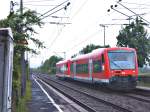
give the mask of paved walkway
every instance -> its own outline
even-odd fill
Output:
[[[27,105],[28,105],[29,112],[56,112],[58,111],[52,103],[48,98],[46,94],[45,94],[37,83],[33,78],[32,76],[31,80],[32,84],[32,98],[30,102],[29,101]]]

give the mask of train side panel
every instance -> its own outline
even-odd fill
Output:
[[[136,83],[138,74],[138,68],[136,52],[134,49],[130,48],[100,48],[102,49],[97,49],[96,51],[74,58],[70,60],[64,61],[57,63],[58,72],[57,72],[56,76],[61,77],[66,77],[85,82],[96,83],[104,83],[116,89],[116,88],[122,90],[134,89],[136,87]]]
[[[70,77],[70,61],[68,60],[64,60],[66,61],[60,61],[60,62],[56,64],[56,70],[57,68],[56,75],[58,77],[63,77],[61,78]]]
[[[88,56],[84,58],[80,58],[78,59],[73,61],[72,64],[72,70],[73,68],[72,72],[73,70],[72,75],[74,80],[79,80],[85,82],[91,82],[92,78],[91,80],[91,77],[89,69],[90,67],[89,61],[89,57]]]
[[[93,83],[108,83],[109,81],[109,76],[107,74],[107,61],[105,56],[105,52],[104,51],[99,53],[98,53],[91,56],[92,61],[93,63],[92,64],[93,68],[92,66],[92,71]]]

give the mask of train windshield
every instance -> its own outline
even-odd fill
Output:
[[[122,70],[123,69],[135,69],[135,53],[133,51],[119,50],[112,50],[114,51],[109,51],[108,54],[109,59],[110,63],[109,61],[110,65],[110,69],[118,69],[116,70],[120,69]]]

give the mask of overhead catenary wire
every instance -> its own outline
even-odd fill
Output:
[[[76,12],[73,16],[72,18],[72,20],[74,16],[75,17],[83,8],[87,2],[88,1],[84,1],[84,2]],[[87,39],[86,39],[82,41],[77,44],[75,44],[72,48],[67,50],[68,51],[69,51],[75,48],[79,45],[89,40],[91,38]],[[77,39],[78,38],[74,39],[71,41],[76,41]],[[99,32],[97,32],[91,35],[95,35],[97,33]],[[114,11],[112,12],[110,13],[112,13],[116,12]],[[109,15],[111,14],[107,14],[107,16]],[[100,18],[102,18],[101,16]],[[90,24],[89,26],[91,26]],[[90,37],[89,35],[88,37]],[[97,22],[96,21],[96,23],[97,23]],[[92,24],[93,24],[93,23],[92,22]],[[92,37],[93,36],[91,36],[91,37]]]
[[[22,3],[26,3],[37,2],[51,2],[55,0],[35,0],[33,1],[25,1]]]
[[[48,48],[48,49],[52,49],[51,48],[54,44],[62,32],[62,31],[65,26],[64,24],[63,27],[59,30],[58,28],[58,32],[54,39],[52,41],[49,47]],[[59,21],[62,21],[62,17],[61,20]],[[58,23],[57,26],[59,25]]]
[[[60,35],[62,31],[63,28],[62,27],[60,31],[58,31],[58,33],[54,39],[52,41],[49,47],[49,49],[52,47]],[[63,27],[65,27],[64,25]]]
[[[130,16],[126,15],[128,14],[122,13],[122,12],[117,10],[112,7],[114,6],[111,6],[111,10],[112,9],[117,12],[122,14],[122,15],[126,16],[130,18]],[[109,10],[108,9],[108,11],[109,11]]]
[[[146,6],[150,6],[150,4],[145,4],[133,3],[125,2],[121,2],[123,3],[130,4],[139,5],[143,6],[141,5]]]
[[[33,4],[25,4],[23,5],[35,6],[58,6],[56,5],[46,5],[44,4],[42,5],[43,4],[39,5],[35,4],[37,5]]]
[[[98,31],[96,32],[95,32],[87,37],[86,39],[76,44],[72,47],[69,49],[65,51],[68,52],[73,49],[85,42],[92,38],[94,38],[92,37],[99,33],[99,31]]]
[[[77,9],[77,11],[74,13],[74,15],[71,17],[71,19],[74,19],[75,16],[77,15],[80,11],[83,10],[84,7],[88,3],[88,0],[86,0],[80,5],[80,7]],[[102,17],[101,15],[99,19],[97,19],[98,21],[94,22],[97,23],[96,26],[97,26],[99,19],[101,19]],[[87,32],[87,29],[89,29],[89,27],[86,27],[86,29],[83,32]],[[71,40],[71,41],[76,41],[77,40],[77,38]],[[114,13],[115,11],[111,12],[111,14]],[[110,14],[106,14],[107,16],[110,15]],[[91,24],[89,26],[91,26]],[[93,23],[92,23],[93,24]],[[75,36],[76,37],[76,36]],[[78,36],[77,36],[78,37]]]
[[[69,1],[67,0],[66,1],[62,3],[51,9],[47,11],[41,15],[40,14],[39,18],[43,16],[57,8],[67,2]]]
[[[150,8],[146,7],[137,7],[131,8],[130,6],[130,9],[138,9],[136,10],[143,9],[150,9]],[[123,8],[117,8],[120,9],[125,9]]]
[[[54,14],[54,13],[58,12],[63,9],[65,8],[63,7],[53,12],[48,15],[41,18],[40,17],[41,20],[46,18],[47,17],[48,17]]]
[[[81,6],[76,12],[72,18],[78,13],[79,13],[79,12],[87,2],[89,0],[85,0],[83,4]],[[69,24],[70,24],[70,23],[69,22]]]
[[[89,0],[85,0],[81,6],[80,7],[75,13],[72,17],[72,19],[81,11],[88,1]]]
[[[127,7],[120,3],[120,1],[118,2],[117,3],[123,7],[131,12],[139,17],[143,20],[148,23],[149,26],[150,24],[150,22],[145,19],[144,18],[140,16],[136,13]]]
[[[63,7],[56,10],[53,12],[45,16],[44,15],[49,12],[52,11],[58,7],[64,4],[64,3],[66,3],[68,0],[56,6],[56,7],[54,7],[54,8],[46,12],[46,13],[43,14],[41,17],[43,17],[43,18],[40,18],[41,20],[56,13],[57,12],[63,9],[65,9],[66,10],[68,5],[69,6],[70,5],[70,2],[67,3],[68,4],[62,7]],[[63,28],[62,27],[60,31],[58,30],[58,32],[56,36],[52,41],[49,47],[48,48],[51,49],[51,47],[54,45],[55,42],[56,42],[56,40],[57,40],[61,33]],[[57,22],[56,23],[58,26],[59,24],[57,24]],[[70,24],[70,23],[67,23],[67,24]],[[61,19],[62,20],[62,18]],[[61,25],[63,25],[61,24]],[[63,27],[64,27],[65,25]],[[44,17],[43,16],[44,16]],[[59,23],[59,22],[58,22]]]

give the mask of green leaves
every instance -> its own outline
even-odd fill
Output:
[[[139,67],[143,67],[143,65],[149,63],[150,65],[150,37],[149,37],[147,32],[144,27],[144,25],[148,25],[143,22],[143,21],[138,19],[137,17],[134,23],[133,21],[130,25],[128,25],[124,28],[119,31],[119,35],[117,37],[117,46],[125,47],[129,47],[134,48],[137,50],[138,60]]]
[[[52,56],[44,62],[41,66],[40,68],[39,66],[38,70],[41,72],[49,73],[53,74],[56,73],[56,63],[61,60],[63,59],[61,58],[56,56]]]
[[[80,51],[78,52],[81,54],[85,54],[89,53],[95,49],[100,48],[104,48],[104,46],[94,45],[95,44],[91,44],[89,45],[88,45]],[[105,46],[106,48],[111,46],[108,45]]]
[[[88,45],[81,50],[80,49],[79,54],[86,54],[91,52],[95,49],[100,48],[109,48],[110,46],[109,45],[103,46],[96,45],[92,44],[91,44],[89,45]],[[70,57],[73,58],[77,56],[77,54],[74,54],[74,55]]]
[[[33,41],[34,44],[39,48],[45,48],[45,47],[42,42],[38,39],[33,38],[32,36],[37,33],[34,29],[34,26],[39,26],[40,28],[43,24],[39,18],[38,17],[36,12],[34,11],[28,10],[26,11],[21,15],[18,10],[16,13],[14,13],[9,15],[6,19],[2,20],[0,20],[0,27],[11,27],[12,31],[13,31],[13,35],[15,44],[15,49],[14,53],[18,53],[22,51],[23,50],[27,51],[31,51],[33,53],[37,53],[36,50],[30,48],[29,49],[27,45],[20,45],[21,41],[26,41],[30,40]]]

